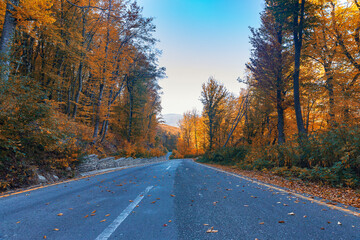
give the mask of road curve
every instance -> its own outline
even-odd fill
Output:
[[[360,239],[360,219],[354,209],[338,210],[299,195],[293,195],[276,188],[212,169],[189,160],[173,160],[166,162],[126,169],[47,187],[40,189],[0,198],[0,239],[45,239],[87,239],[105,240],[110,239],[191,239],[305,239]]]

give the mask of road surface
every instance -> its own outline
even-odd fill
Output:
[[[174,160],[167,162],[117,171],[0,198],[0,239],[87,239],[96,239],[100,240],[111,239],[157,239],[261,239],[360,239],[360,219],[353,208],[334,210],[329,205],[312,202],[312,199],[295,196],[281,190],[244,179],[197,164],[190,160]]]

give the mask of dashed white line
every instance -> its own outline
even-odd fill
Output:
[[[165,169],[168,170],[169,170],[171,166],[169,166]]]
[[[145,190],[145,191],[140,194],[113,222],[95,239],[98,240],[107,240],[116,230],[120,225],[129,215],[132,211],[140,202],[144,197],[153,187],[154,186],[148,186]]]

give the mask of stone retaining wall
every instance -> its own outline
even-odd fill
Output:
[[[77,168],[79,172],[90,172],[90,171],[106,169],[112,168],[129,166],[136,165],[151,163],[161,162],[166,161],[168,160],[166,156],[150,158],[140,158],[134,159],[130,157],[129,158],[125,158],[115,159],[114,157],[110,157],[101,159],[99,159],[97,155],[93,154],[85,157],[84,157],[83,161],[79,164]]]

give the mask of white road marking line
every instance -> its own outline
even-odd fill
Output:
[[[168,170],[169,170],[171,166],[169,166],[165,169]]]
[[[220,172],[239,178],[250,182],[258,184],[258,185],[267,187],[278,191],[283,193],[290,194],[291,194],[296,197],[316,203],[323,206],[350,214],[351,214],[357,217],[360,217],[360,213],[358,212],[347,209],[337,206],[332,205],[328,205],[327,203],[308,197],[302,195],[291,191],[288,191],[279,187],[277,187],[264,183],[261,182],[244,176],[229,172],[216,168],[209,166],[197,163],[195,163],[201,166],[209,168],[214,170]]]
[[[95,240],[107,240],[125,219],[129,216],[132,211],[140,202],[149,191],[154,187],[152,186],[148,186],[145,190],[145,191],[140,194],[121,214],[98,236]]]

